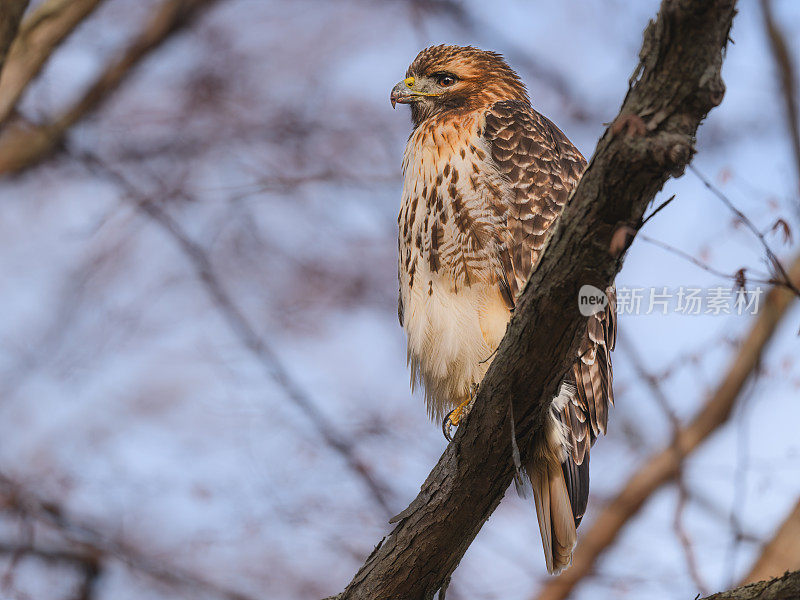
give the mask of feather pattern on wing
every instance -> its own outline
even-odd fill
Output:
[[[507,210],[507,227],[513,237],[501,261],[505,272],[500,279],[508,282],[513,300],[521,292],[546,243],[553,224],[560,214],[586,166],[586,161],[564,134],[549,120],[521,101],[505,101],[494,104],[486,114],[484,135],[489,142],[492,157],[497,168],[510,184],[512,192]],[[616,331],[614,286],[606,291],[609,302],[607,309],[588,318],[586,333],[579,350],[579,356],[567,381],[574,384],[578,391],[557,416],[566,427],[572,460],[580,466],[597,436],[606,430],[609,404],[613,404],[612,377],[610,353],[614,346]],[[582,511],[575,510],[576,521],[582,516]]]

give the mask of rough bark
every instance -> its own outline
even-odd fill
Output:
[[[691,157],[697,128],[710,109],[721,102],[724,92],[720,71],[736,0],[663,0],[659,15],[646,29],[640,59],[618,117],[604,135],[524,291],[508,329],[482,385],[475,406],[410,506],[395,518],[396,528],[380,542],[339,598],[432,598],[448,579],[479,530],[497,506],[513,478],[512,423],[523,460],[535,434],[543,430],[553,395],[575,356],[585,321],[577,309],[578,290],[586,283],[604,290],[619,270],[622,257],[654,195],[669,177],[681,174]]]
[[[800,596],[800,570],[786,573],[780,577],[766,581],[749,584],[733,590],[722,592],[706,597],[701,600],[797,600]]]
[[[636,515],[646,501],[655,491],[678,475],[682,461],[729,419],[736,401],[749,378],[758,367],[764,351],[795,298],[794,294],[782,286],[776,286],[768,292],[758,316],[717,388],[692,421],[676,433],[670,445],[646,460],[633,474],[615,497],[602,510],[588,531],[579,538],[579,543],[573,558],[573,565],[559,577],[548,581],[537,596],[538,600],[564,600],[581,579],[592,571],[598,558],[614,541],[627,522]],[[800,256],[791,265],[788,275],[791,280],[800,285]]]

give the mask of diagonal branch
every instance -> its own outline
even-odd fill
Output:
[[[100,4],[104,0],[49,0],[37,7],[23,22],[16,38],[10,48],[7,59],[0,76],[0,125],[8,119],[25,89],[57,48]]]
[[[24,13],[30,0],[10,0],[3,3],[3,7],[0,10],[0,69],[2,69],[8,52],[16,36]]]
[[[15,124],[6,128],[0,138],[0,175],[17,173],[40,162],[57,148],[70,128],[82,119],[93,112],[118,89],[121,84],[150,53],[158,48],[175,33],[192,24],[195,19],[219,0],[164,0],[143,29],[123,53],[109,63],[76,103],[48,123],[39,125]]]
[[[614,499],[605,506],[586,534],[582,536],[573,558],[573,566],[558,578],[550,580],[538,595],[538,600],[563,600],[583,577],[590,573],[599,557],[614,541],[622,529],[637,513],[651,495],[663,485],[679,475],[681,461],[729,419],[732,410],[745,384],[757,369],[762,355],[782,319],[792,304],[794,295],[782,286],[772,287],[767,295],[763,307],[718,388],[695,418],[677,433],[672,444],[648,459],[637,469]],[[800,284],[800,256],[789,269],[790,280]]]
[[[743,580],[743,583],[749,583],[776,576],[788,570],[800,569],[800,500],[784,521],[770,542],[765,546],[761,555]]]
[[[797,192],[800,192],[800,118],[798,114],[797,85],[796,72],[792,62],[792,56],[784,35],[773,17],[771,0],[760,0],[761,7],[773,57],[779,72],[785,108],[787,131],[792,145],[798,180]]]
[[[614,126],[606,130],[587,169],[570,200],[526,286],[498,352],[483,381],[474,408],[426,480],[417,498],[396,518],[397,526],[375,549],[339,598],[432,598],[450,576],[477,533],[499,503],[514,476],[511,431],[515,431],[523,459],[545,427],[553,397],[564,374],[571,368],[586,321],[577,309],[578,290],[586,283],[605,290],[621,267],[621,259],[651,200],[670,176],[682,173],[692,154],[695,132],[710,109],[721,102],[725,90],[719,73],[734,13],[735,0],[663,0],[658,17],[647,26],[639,61],[618,118],[624,121],[637,120],[644,126],[624,133]]]

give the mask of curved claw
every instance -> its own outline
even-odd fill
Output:
[[[452,440],[451,430],[453,426],[450,416],[459,409],[452,409],[444,418],[442,424],[442,429],[444,436],[448,442],[451,442]]]

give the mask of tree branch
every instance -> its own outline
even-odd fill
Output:
[[[32,79],[36,77],[43,66],[55,50],[86,17],[98,7],[102,0],[49,0],[37,7],[23,22],[17,36],[9,50],[7,61],[0,76],[0,124],[6,121],[15,107],[20,97]]]
[[[743,583],[749,583],[775,576],[788,570],[800,568],[800,500],[775,534],[772,540],[765,546],[761,555],[751,569],[748,575],[743,579]]]
[[[783,576],[770,580],[749,584],[733,590],[718,593],[701,600],[795,600],[800,597],[800,571],[786,572]]]
[[[771,0],[760,0],[761,7],[767,34],[775,63],[779,73],[785,110],[787,129],[793,151],[798,180],[798,187],[796,191],[800,192],[800,117],[798,117],[797,82],[794,68],[792,62],[792,56],[784,36],[773,17]]]
[[[8,51],[17,34],[23,15],[30,0],[7,0],[2,8],[0,8],[0,70],[2,70]]]
[[[147,24],[122,55],[109,62],[94,82],[84,93],[79,100],[52,121],[41,125],[15,124],[6,128],[0,138],[0,175],[19,172],[40,162],[59,146],[70,127],[95,110],[115,91],[140,62],[178,31],[190,25],[206,9],[213,5],[217,0],[165,0],[157,9]]]
[[[586,283],[604,290],[619,270],[622,256],[655,194],[670,176],[681,174],[691,157],[696,129],[709,110],[721,102],[725,90],[719,71],[734,13],[735,0],[663,0],[658,18],[646,28],[640,60],[618,118],[620,123],[635,121],[643,125],[625,133],[615,124],[605,132],[588,167],[564,211],[518,303],[509,328],[482,383],[475,406],[410,506],[394,519],[399,524],[378,545],[339,598],[432,598],[456,567],[470,543],[501,500],[514,475],[511,432],[515,431],[524,460],[535,436],[544,431],[551,401],[565,372],[571,367],[586,322],[577,309],[578,290]],[[618,243],[622,231],[625,244]]]

